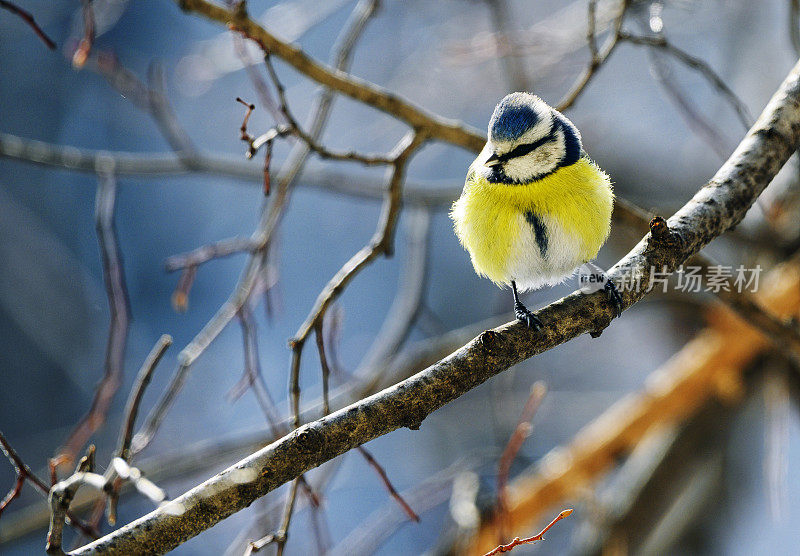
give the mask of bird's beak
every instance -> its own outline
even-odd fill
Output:
[[[492,153],[492,154],[484,163],[485,167],[490,167],[495,166],[501,163],[501,161],[500,156],[496,153]]]

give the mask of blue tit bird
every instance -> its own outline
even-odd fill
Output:
[[[453,205],[450,213],[457,237],[469,253],[475,272],[499,285],[512,287],[516,317],[530,327],[541,328],[541,322],[521,303],[518,292],[555,285],[570,277],[579,266],[594,259],[609,235],[614,196],[609,176],[598,167],[582,149],[580,132],[566,117],[533,94],[517,92],[505,96],[495,108],[488,125],[488,142],[469,168],[462,194]],[[606,279],[604,287],[618,315],[622,312],[622,300],[612,281]]]

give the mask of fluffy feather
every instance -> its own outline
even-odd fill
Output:
[[[499,102],[489,121],[487,144],[470,167],[461,197],[454,203],[450,215],[454,222],[456,235],[469,253],[475,271],[498,284],[512,286],[515,316],[529,327],[540,329],[543,323],[519,300],[518,292],[559,283],[573,274],[576,268],[594,258],[609,235],[613,196],[610,179],[583,151],[579,131],[568,119],[536,96],[528,93],[512,93]],[[603,285],[617,316],[623,311],[622,299],[613,282],[609,280]]]
[[[609,177],[585,155],[573,164],[561,167],[541,179],[521,184],[492,183],[480,169],[489,153],[483,152],[471,166],[462,195],[454,204],[451,213],[457,237],[469,253],[476,272],[498,284],[509,285],[513,279],[521,291],[559,283],[570,276],[578,266],[594,258],[609,234],[613,195]],[[547,234],[548,248],[544,254],[537,243],[535,231],[524,215],[529,211],[541,219]]]

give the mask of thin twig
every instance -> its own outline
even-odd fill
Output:
[[[600,59],[597,41],[596,30],[597,21],[596,14],[597,0],[589,0],[587,7],[588,14],[587,19],[588,20],[587,27],[587,43],[589,48],[592,61]]]
[[[120,433],[120,439],[118,448],[115,455],[126,463],[130,463],[130,447],[133,436],[135,422],[143,395],[159,362],[173,341],[171,336],[164,334],[159,339],[148,355],[138,373],[126,406],[124,423]],[[109,495],[108,512],[109,523],[113,525],[116,521],[116,511],[121,481],[114,481]]]
[[[641,36],[628,33],[621,30],[617,35],[619,41],[625,41],[635,45],[646,46],[659,49],[670,55],[688,67],[698,72],[721,94],[726,98],[735,111],[744,128],[749,129],[753,122],[753,118],[746,106],[717,73],[704,61],[689,54],[671,43],[663,36]]]
[[[362,455],[370,466],[375,470],[381,479],[385,487],[398,504],[412,521],[419,522],[420,518],[406,501],[393,486],[385,470],[370,453],[363,446],[359,446],[357,449]]]
[[[106,479],[101,475],[89,472],[77,472],[68,478],[54,485],[50,490],[51,519],[47,536],[46,549],[47,554],[63,554],[62,545],[63,528],[70,504],[78,489],[84,485],[89,485],[101,491],[106,487]]]
[[[73,56],[72,61],[73,66],[77,69],[81,69],[85,64],[88,58],[95,39],[95,20],[92,5],[92,0],[82,0],[83,8],[84,33]]]
[[[267,132],[256,138],[249,134],[247,130],[248,121],[252,113],[255,109],[255,105],[244,101],[240,97],[236,97],[236,101],[244,105],[247,109],[240,130],[240,139],[248,145],[248,149],[246,155],[248,159],[253,158],[261,147],[265,147],[265,154],[263,170],[263,190],[265,196],[269,195],[271,186],[270,165],[272,157],[273,143],[274,139],[278,137],[282,137],[294,132],[292,127],[282,124],[276,126],[272,128]]]
[[[323,146],[313,137],[302,129],[290,111],[285,93],[285,89],[278,77],[268,53],[265,57],[265,64],[269,75],[277,92],[279,100],[279,109],[286,119],[289,129],[315,153],[323,159],[358,162],[367,166],[380,165],[391,165],[393,162],[392,158],[382,155],[364,155],[354,151],[342,152],[333,151]],[[262,145],[269,142],[273,137],[271,131],[255,139],[252,144],[252,148],[256,150]]]
[[[188,308],[189,294],[194,283],[198,268],[196,265],[187,265],[184,269],[180,276],[175,289],[171,297],[171,302],[175,311],[180,312],[185,312]]]
[[[0,7],[5,9],[15,14],[25,21],[42,41],[43,41],[50,50],[55,50],[57,46],[55,42],[46,35],[46,34],[36,22],[32,14],[29,12],[6,0],[0,0]]]
[[[17,482],[14,487],[4,499],[2,509],[5,509],[10,502],[19,495],[17,488],[20,478],[30,481],[46,497],[51,488],[28,467],[7,440],[0,430],[0,448],[7,458],[13,465],[17,473]],[[71,525],[81,530],[83,534],[95,539],[99,538],[98,532],[93,528],[84,523],[82,520],[70,512],[67,512],[67,516]]]
[[[380,255],[391,253],[391,248],[394,230],[400,207],[402,184],[404,179],[406,162],[427,139],[424,135],[410,133],[393,150],[393,168],[386,194],[378,227],[369,244],[363,248],[350,259],[328,283],[319,295],[310,313],[290,342],[290,346],[295,350],[301,347],[318,320],[324,317],[325,312],[332,301],[334,301],[349,282],[363,267]]]
[[[21,494],[22,487],[25,481],[25,475],[18,472],[17,478],[14,486],[10,490],[0,503],[0,516],[9,504]]]
[[[531,537],[525,538],[517,537],[507,544],[501,544],[491,551],[487,552],[485,556],[492,556],[496,554],[512,551],[516,547],[525,544],[530,544],[544,539],[543,535],[559,521],[573,513],[573,509],[565,509],[558,514],[548,525],[537,534]]]
[[[564,111],[572,106],[585,89],[600,67],[606,63],[620,41],[623,23],[628,9],[632,0],[620,0],[620,8],[610,35],[601,51],[597,51],[594,29],[595,25],[595,10],[593,4],[589,4],[589,30],[588,41],[591,54],[591,58],[587,67],[570,90],[556,106],[557,110]]]
[[[197,155],[197,149],[186,131],[180,124],[167,97],[163,66],[155,61],[148,66],[148,79],[147,96],[149,112],[159,128],[162,134],[174,151],[188,167],[193,167],[196,163]]]
[[[394,498],[409,518],[415,522],[419,522],[419,517],[393,486],[384,468],[363,446],[359,446],[357,450],[378,475],[392,498]],[[322,405],[323,415],[328,415],[330,411],[330,403],[328,395],[328,380],[330,376],[330,369],[325,352],[325,346],[323,324],[324,318],[316,322],[314,329],[314,335],[316,339],[322,370]],[[421,255],[415,252],[409,258],[413,264],[419,259],[425,259],[424,249],[427,244],[426,240],[422,240],[423,250]],[[401,326],[405,326],[406,330],[400,334],[404,337],[411,320],[406,321],[401,319]],[[423,234],[427,239],[427,220],[423,220]],[[391,318],[395,315],[395,311],[390,310],[387,319]],[[372,372],[377,372],[377,367],[367,367]],[[412,304],[415,298],[419,302],[418,297],[412,296]],[[420,266],[425,267],[424,261]],[[382,343],[378,344],[383,347]],[[414,275],[416,279],[416,271]]]
[[[259,405],[274,436],[279,437],[287,432],[286,428],[282,426],[272,397],[263,378],[259,358],[256,325],[250,308],[246,304],[240,312],[239,317],[241,325],[244,345],[245,367],[243,382],[252,389]]]
[[[393,235],[400,208],[402,184],[404,179],[407,161],[424,142],[426,138],[416,133],[409,133],[393,150],[393,167],[377,230],[370,242],[352,257],[327,284],[320,293],[311,312],[295,335],[289,342],[292,352],[290,371],[290,389],[294,429],[299,427],[300,386],[299,373],[302,350],[309,333],[313,330],[317,322],[322,320],[328,307],[341,293],[349,282],[358,272],[381,254],[388,256],[391,252]]]
[[[281,113],[276,102],[271,93],[267,84],[261,76],[249,54],[244,40],[240,35],[233,34],[232,37],[234,43],[234,47],[258,95],[260,102],[270,113],[277,124],[284,123],[284,117]]]
[[[277,545],[277,556],[282,556],[288,539],[288,533],[297,497],[298,484],[299,480],[297,479],[291,482],[288,494],[283,518],[280,527],[274,536],[275,541]]]
[[[254,40],[265,51],[282,59],[297,70],[316,82],[337,92],[355,99],[404,121],[413,128],[425,132],[430,138],[445,141],[478,152],[485,144],[485,135],[452,121],[444,119],[427,112],[404,99],[378,86],[320,63],[295,46],[280,40],[251,18],[242,16],[234,11],[205,0],[175,0],[183,10],[200,14],[232,29]]]
[[[234,254],[245,252],[251,252],[256,247],[251,238],[233,237],[202,246],[186,253],[179,254],[171,256],[165,260],[164,264],[166,271],[171,272],[189,267],[196,267],[211,260],[230,256]]]
[[[192,364],[236,315],[249,297],[250,292],[262,269],[265,258],[263,253],[280,221],[289,198],[291,188],[300,174],[309,153],[309,147],[304,143],[298,143],[291,151],[279,175],[277,193],[270,204],[264,208],[258,228],[251,237],[257,248],[249,259],[242,276],[233,293],[213,317],[181,353],[180,363],[165,393],[148,416],[146,423],[134,439],[135,451],[140,451],[148,444],[159,427],[163,418],[186,379]],[[376,4],[374,0],[359,2],[341,37],[334,56],[335,66],[339,71],[345,71],[349,65],[353,48],[364,27],[374,12]],[[309,129],[310,136],[316,139],[320,136],[330,113],[334,94],[329,88],[320,93],[317,104],[312,108]]]
[[[144,392],[150,381],[153,373],[166,351],[173,343],[171,335],[164,334],[158,340],[148,355],[138,373],[126,406],[124,423],[120,436],[120,443],[116,455],[126,462],[130,460],[130,444],[132,439],[135,422]]]
[[[134,153],[87,149],[59,145],[25,138],[0,132],[0,157],[32,164],[95,174],[109,162],[113,162],[116,175],[149,176],[180,176],[188,172],[263,183],[263,171],[250,165],[236,157],[219,156],[213,153],[199,152],[191,169],[178,158],[168,153]],[[303,169],[297,185],[365,199],[381,199],[384,193],[383,188],[376,187],[374,179],[330,169]],[[403,199],[405,203],[421,206],[448,207],[461,191],[461,185],[442,187],[440,182],[409,182],[403,189]],[[259,233],[254,239],[256,246],[260,246],[262,237]],[[302,143],[296,143],[297,153],[306,148]],[[296,164],[297,154],[288,160]],[[284,179],[287,174],[285,170],[278,178]]]
[[[516,457],[524,442],[530,434],[532,430],[531,422],[546,393],[546,388],[543,382],[538,381],[533,385],[518,422],[502,454],[498,465],[497,488],[498,531],[501,543],[505,540],[508,530],[507,514],[508,510],[507,493],[507,484],[512,463]]]
[[[323,327],[323,323],[325,319],[319,319],[315,325],[315,335],[320,361],[322,376],[323,415],[327,415],[330,413],[329,386],[330,369],[325,351],[324,340],[325,339]]]
[[[14,487],[4,499],[0,508],[0,514],[7,507],[9,503],[19,496],[22,485],[26,479],[31,481],[35,485],[45,492],[49,491],[49,487],[35,475],[29,467],[23,461],[7,440],[0,430],[0,448],[14,468],[17,474],[17,480]]]
[[[188,134],[177,119],[167,96],[163,68],[155,60],[149,64],[147,84],[138,78],[134,72],[123,66],[114,54],[109,52],[100,52],[89,60],[95,63],[90,66],[106,79],[109,85],[133,103],[136,107],[149,115],[157,126],[160,132],[186,169],[191,170],[199,170],[201,156]]]
[[[694,107],[680,88],[677,83],[668,72],[669,67],[664,59],[664,53],[649,50],[648,54],[652,73],[656,80],[666,93],[669,99],[675,104],[687,127],[704,139],[709,146],[713,149],[720,159],[724,160],[729,152],[721,132],[712,125],[699,110]]]
[[[116,179],[111,170],[99,175],[95,209],[95,223],[101,254],[104,280],[110,312],[110,318],[103,377],[97,389],[89,412],[75,427],[59,452],[60,456],[66,457],[68,462],[74,461],[77,454],[89,438],[104,422],[110,405],[122,379],[124,359],[130,318],[129,300],[125,281],[123,265],[114,223],[114,218],[116,195]]]

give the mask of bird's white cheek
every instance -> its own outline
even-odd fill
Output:
[[[522,182],[550,173],[557,169],[559,162],[564,158],[566,151],[563,141],[555,141],[543,145],[527,155],[509,160],[505,163],[504,168],[505,174],[515,181]]]
[[[504,173],[510,178],[518,182],[525,182],[542,175],[547,174],[556,169],[558,160],[552,161],[548,159],[547,155],[542,155],[538,153],[531,153],[531,154],[509,160],[503,166]]]

